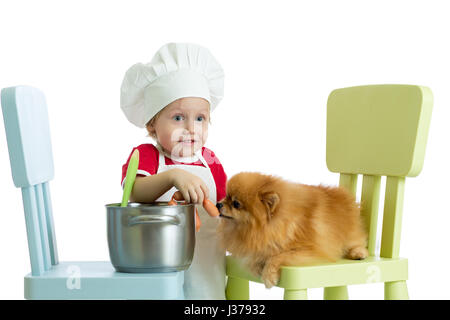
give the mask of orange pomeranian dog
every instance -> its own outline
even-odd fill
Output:
[[[290,182],[274,176],[251,172],[242,172],[232,177],[227,183],[227,196],[216,205],[222,218],[218,230],[221,243],[233,256],[243,259],[254,274],[260,276],[266,287],[270,288],[278,283],[281,266],[297,266],[327,261],[335,261],[343,257],[354,259],[364,259],[369,255],[366,248],[367,238],[360,215],[360,208],[353,195],[341,187],[314,186]]]

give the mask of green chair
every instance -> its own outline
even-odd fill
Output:
[[[371,85],[345,88],[332,91],[328,98],[327,109],[327,131],[326,156],[327,166],[330,171],[340,173],[339,185],[344,186],[354,194],[356,193],[358,175],[362,175],[362,187],[361,191],[362,213],[368,232],[368,243],[369,257],[363,260],[351,260],[343,259],[337,262],[317,265],[282,267],[280,280],[277,286],[284,289],[284,299],[307,299],[307,288],[324,288],[324,299],[348,299],[347,285],[373,283],[384,283],[384,299],[409,299],[406,281],[408,277],[408,260],[399,257],[405,177],[416,177],[422,170],[433,103],[432,93],[429,88],[411,85]],[[227,299],[249,299],[249,281],[263,283],[248,271],[238,259],[227,256],[227,271],[228,279],[226,291]],[[381,176],[386,176],[386,184],[380,254],[375,253]]]

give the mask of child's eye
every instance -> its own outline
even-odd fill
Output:
[[[176,121],[180,121],[184,119],[183,118],[181,115],[177,115],[172,118]]]
[[[203,116],[198,116],[197,118],[197,122],[198,120],[200,122],[205,120],[205,117]]]

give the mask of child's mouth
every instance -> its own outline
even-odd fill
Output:
[[[184,145],[192,145],[196,143],[196,140],[192,139],[188,139],[184,140],[178,141]]]
[[[182,147],[187,147],[192,148],[195,144],[195,142],[193,141],[184,141],[180,142],[180,143]]]

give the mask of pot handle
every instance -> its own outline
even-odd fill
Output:
[[[164,223],[167,223],[179,226],[181,223],[179,218],[175,216],[161,215],[141,215],[129,219],[128,226],[132,226],[142,224]]]

